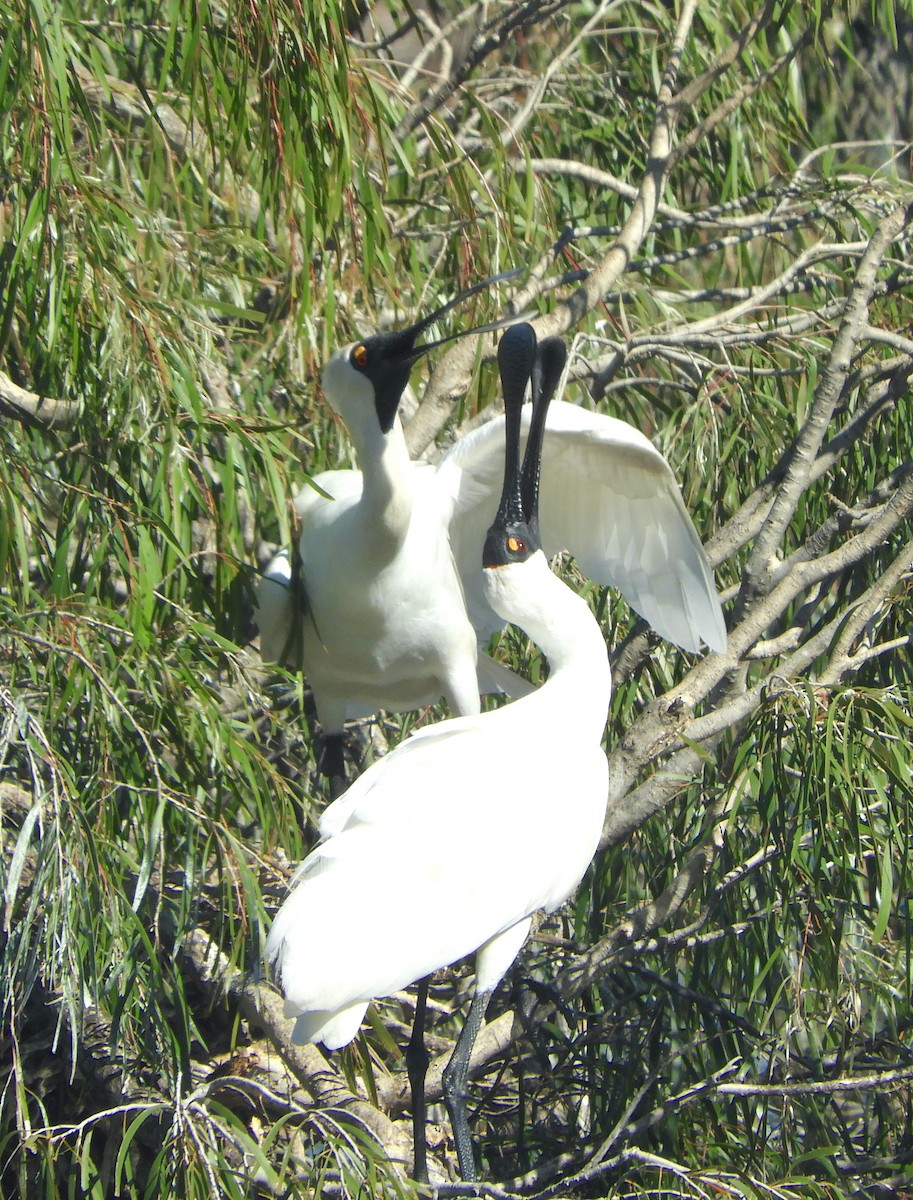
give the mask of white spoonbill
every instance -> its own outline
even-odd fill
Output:
[[[522,484],[519,463],[520,410],[537,343],[531,325],[516,325],[505,334],[498,349],[507,413],[507,448],[503,496],[484,543],[483,587],[487,601],[502,621],[514,621],[541,647],[551,666],[547,682],[534,692],[493,712],[451,719],[419,730],[369,769],[324,812],[320,825],[323,840],[302,864],[266,940],[265,955],[284,992],[287,1015],[296,1017],[295,1040],[339,1048],[355,1037],[370,1000],[393,992],[475,952],[475,995],[443,1080],[463,1179],[477,1178],[465,1104],[469,1057],[491,993],[519,951],[537,909],[554,910],[574,891],[596,850],[605,814],[609,766],[601,744],[612,687],[603,634],[585,602],[552,573],[536,537],[537,463],[542,430],[531,432]],[[425,1173],[419,1148],[415,1176]],[[548,401],[547,391],[538,404],[537,419]],[[413,1108],[424,1101],[421,1087]]]
[[[262,658],[302,671],[309,680],[325,742],[323,769],[331,779],[344,779],[343,730],[346,718],[418,708],[444,697],[455,715],[478,714],[480,690],[522,694],[524,684],[477,649],[503,623],[485,597],[480,566],[482,542],[496,510],[504,448],[504,418],[499,416],[455,443],[436,466],[410,460],[397,410],[414,362],[432,347],[414,343],[439,312],[402,331],[369,337],[337,351],[326,365],[322,382],[326,397],[348,426],[360,469],[322,472],[296,496],[300,603],[296,603],[288,555],[276,556],[259,582],[258,610]],[[541,536],[547,556],[568,549],[589,579],[616,587],[659,634],[689,651],[725,648],[725,626],[711,571],[669,465],[648,439],[626,422],[560,402],[550,406],[542,467]]]

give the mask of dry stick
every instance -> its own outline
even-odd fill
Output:
[[[54,426],[59,427],[73,425],[82,409],[78,402],[54,399],[41,394],[29,391],[17,385],[4,373],[0,371],[0,412],[26,423],[47,427]]]
[[[582,1148],[565,1152],[553,1158],[538,1162],[534,1169],[507,1182],[507,1188],[523,1193],[532,1191],[537,1200],[559,1191],[566,1195],[565,1187],[579,1178],[578,1173],[587,1163],[604,1157],[610,1147],[632,1127],[632,1118],[634,1113],[659,1080],[659,1070],[651,1070],[642,1084],[628,1103],[624,1112],[606,1138],[595,1152]],[[556,1176],[561,1176],[557,1183],[551,1185]],[[543,1184],[551,1184],[543,1190]]]
[[[701,344],[715,345],[718,333],[732,328],[745,316],[787,292],[791,286],[811,265],[840,256],[864,255],[868,243],[861,241],[854,243],[819,243],[804,250],[779,274],[764,284],[749,289],[746,296],[730,307],[667,332],[653,332],[632,338],[626,344],[626,348],[636,349],[643,345],[667,346]]]
[[[740,1096],[782,1096],[829,1095],[839,1093],[878,1089],[906,1082],[913,1079],[913,1065],[856,1076],[842,1076],[836,1079],[777,1084],[735,1082],[718,1084],[712,1087],[711,1091],[716,1094]]]
[[[801,549],[790,556],[782,566],[772,573],[773,585],[767,596],[749,606],[745,616],[755,630],[759,622],[758,611],[762,621],[768,614],[767,600],[775,595],[780,603],[780,611],[784,610],[783,596],[788,597],[787,603],[796,598],[800,592],[843,573],[881,545],[910,516],[913,509],[913,473],[908,467],[894,472],[889,483],[889,499],[881,504],[863,524],[861,531],[828,553],[820,553],[821,531],[812,534]],[[838,522],[829,522],[821,528],[828,533],[840,531]],[[741,648],[747,651],[748,644]]]
[[[415,17],[431,35],[428,40],[424,42],[400,80],[399,85],[402,92],[406,93],[412,88],[421,73],[425,71],[425,65],[439,48],[441,52],[441,66],[433,72],[438,78],[445,78],[449,76],[453,66],[453,56],[452,37],[458,32],[460,27],[468,23],[474,12],[471,5],[451,20],[443,27],[436,25],[429,14],[423,10],[415,10]],[[430,76],[430,71],[425,73]]]
[[[393,1122],[372,1104],[354,1095],[318,1049],[312,1045],[299,1046],[292,1042],[293,1023],[284,1016],[282,999],[272,988],[254,982],[237,970],[202,929],[196,928],[183,941],[183,951],[199,980],[212,992],[223,991],[248,1021],[262,1027],[290,1069],[313,1098],[318,1107],[343,1110],[364,1125],[376,1138],[392,1161],[405,1165],[411,1162],[412,1152],[411,1136],[406,1128]]]
[[[623,841],[657,812],[666,807],[698,777],[705,763],[707,752],[712,749],[730,726],[743,722],[764,703],[786,689],[809,668],[816,659],[825,653],[842,625],[842,617],[838,616],[804,644],[779,667],[774,678],[767,677],[702,718],[696,719],[689,728],[689,735],[701,740],[702,751],[687,746],[672,753],[658,770],[624,795],[624,803],[612,807],[601,840],[603,847]],[[872,651],[840,666],[839,678],[843,678],[876,653]],[[908,638],[892,642],[888,648],[908,643]],[[831,679],[822,680],[822,686],[829,686]]]
[[[555,174],[577,179],[592,186],[616,193],[623,199],[633,202],[637,199],[638,189],[633,185],[602,169],[580,161],[568,159],[533,158],[528,161],[518,158],[512,162],[519,170],[528,168],[535,174],[548,175]],[[695,220],[695,215],[665,203],[657,203],[657,213],[679,223],[688,224]],[[517,303],[522,307],[526,301],[521,300]],[[552,251],[548,257],[555,257]]]
[[[638,1136],[667,1116],[672,1111],[696,1100],[717,1095],[751,1096],[804,1095],[830,1095],[847,1092],[866,1091],[907,1082],[913,1075],[913,1067],[894,1068],[857,1076],[842,1076],[829,1080],[813,1080],[781,1084],[734,1082],[726,1082],[723,1077],[731,1072],[735,1064],[730,1063],[712,1076],[667,1099],[652,1111],[630,1124],[621,1132],[629,1138]],[[592,1163],[582,1174],[588,1177],[607,1168],[608,1163]]]
[[[824,217],[838,202],[831,198],[817,199],[812,207],[794,184],[787,184],[776,190],[769,188],[760,193],[750,193],[727,205],[715,205],[692,211],[680,209],[666,202],[657,204],[657,216],[665,219],[654,223],[654,229],[680,229],[684,227],[717,232],[717,239],[676,252],[678,262],[685,256],[705,255],[720,246],[742,244],[747,240],[764,235],[770,230],[785,231]],[[556,174],[578,179],[595,187],[614,192],[627,201],[635,201],[638,189],[605,170],[574,159],[531,159],[527,160],[515,159],[513,165],[538,175]],[[555,258],[560,250],[571,241],[584,237],[604,236],[615,231],[613,226],[577,224],[565,231],[548,253],[547,260]],[[773,201],[762,210],[743,215],[738,215],[761,198]],[[678,289],[675,294],[679,299],[692,294]],[[667,261],[651,257],[647,262]],[[845,198],[841,195],[839,203],[845,204]],[[833,182],[839,185],[840,176]],[[527,303],[534,295],[526,296]]]

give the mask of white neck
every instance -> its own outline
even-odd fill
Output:
[[[380,536],[401,546],[406,535],[412,514],[413,494],[411,475],[412,467],[401,424],[397,416],[389,433],[383,435],[375,419],[367,437],[362,436],[350,428],[358,462],[363,478],[363,489],[359,507],[365,512],[365,519],[375,525]]]
[[[349,431],[363,478],[363,492],[360,504],[366,525],[378,539],[377,548],[389,554],[402,544],[409,526],[412,510],[411,463],[401,424],[397,416],[388,434],[381,431],[375,407],[373,385],[347,363],[349,346],[333,355],[324,372],[323,384],[326,397],[343,419]]]
[[[489,602],[500,616],[523,629],[547,657],[550,669],[546,690],[550,695],[549,703],[554,704],[556,690],[561,690],[562,716],[578,729],[584,739],[600,739],[607,719],[611,688],[611,678],[606,645],[601,631],[587,604],[551,572],[543,552],[539,551],[525,562],[485,570],[485,587]],[[526,699],[532,702],[538,692]]]

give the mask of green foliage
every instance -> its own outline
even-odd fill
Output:
[[[0,372],[46,404],[29,415],[0,400],[0,882],[3,887],[1,1192],[58,1196],[412,1195],[415,1190],[355,1114],[305,1101],[297,1078],[187,949],[201,930],[232,972],[257,972],[263,930],[322,801],[297,681],[268,688],[250,641],[252,583],[270,545],[292,540],[291,496],[309,473],[347,460],[346,438],[317,399],[318,368],[332,347],[357,331],[420,312],[480,277],[518,265],[544,267],[532,307],[551,313],[611,246],[645,168],[677,6],[572,4],[547,14],[509,5],[476,20],[498,53],[452,67],[460,85],[434,102],[435,64],[411,81],[337,0],[240,4],[6,0],[0,29]],[[909,1066],[911,841],[909,577],[901,572],[854,642],[850,677],[828,675],[840,630],[902,554],[909,523],[756,633],[738,669],[759,702],[704,749],[704,778],[684,775],[674,800],[599,858],[572,906],[547,925],[493,1005],[526,1019],[526,1035],[485,1079],[476,1123],[487,1173],[524,1194],[825,1196],[867,1179],[904,1180],[912,1129],[909,1072],[887,1086],[835,1093],[724,1092],[724,1084],[797,1083]],[[717,531],[770,477],[813,406],[860,253],[887,210],[908,197],[903,155],[824,145],[862,136],[870,45],[908,44],[913,5],[769,4],[759,31],[720,69],[719,57],[763,6],[700,4],[680,64],[682,84],[714,74],[679,115],[678,143],[693,139],[665,180],[661,208],[624,276],[574,328],[575,369],[603,406],[648,431],[672,462],[699,530]],[[828,436],[862,427],[804,492],[777,552],[798,557],[838,511],[847,519],[819,549],[830,552],[880,513],[887,480],[904,479],[913,431],[898,361],[909,355],[909,239],[885,257],[867,323],[880,334],[856,348]],[[621,600],[587,589],[620,659],[609,746],[686,672],[683,656],[659,646],[647,660],[627,657],[633,620]],[[567,967],[642,906],[662,900],[721,821],[719,850],[670,924],[619,951],[581,994],[562,993]],[[410,1005],[391,999],[338,1067],[339,1081],[381,1103],[400,1060]],[[783,282],[760,312],[700,331],[823,240],[843,247]],[[449,1046],[466,983],[458,970],[436,983],[435,1045]],[[822,645],[794,672],[787,643],[753,654],[793,622]],[[751,533],[721,550],[720,585],[735,588],[751,558]],[[494,372],[483,366],[455,416],[467,419],[495,398]],[[539,680],[544,667],[512,632],[498,652]],[[409,716],[381,727],[391,741],[412,727]],[[582,172],[543,169],[541,160],[574,160]],[[548,85],[525,117],[521,106],[543,78]],[[484,297],[461,321],[498,306]]]

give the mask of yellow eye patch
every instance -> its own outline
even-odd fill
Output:
[[[353,349],[351,357],[356,366],[363,368],[367,365],[369,358],[369,354],[367,348],[364,344],[359,344]]]
[[[506,544],[508,549],[512,553],[521,553],[526,550],[525,542],[521,539],[513,535],[508,536]]]

